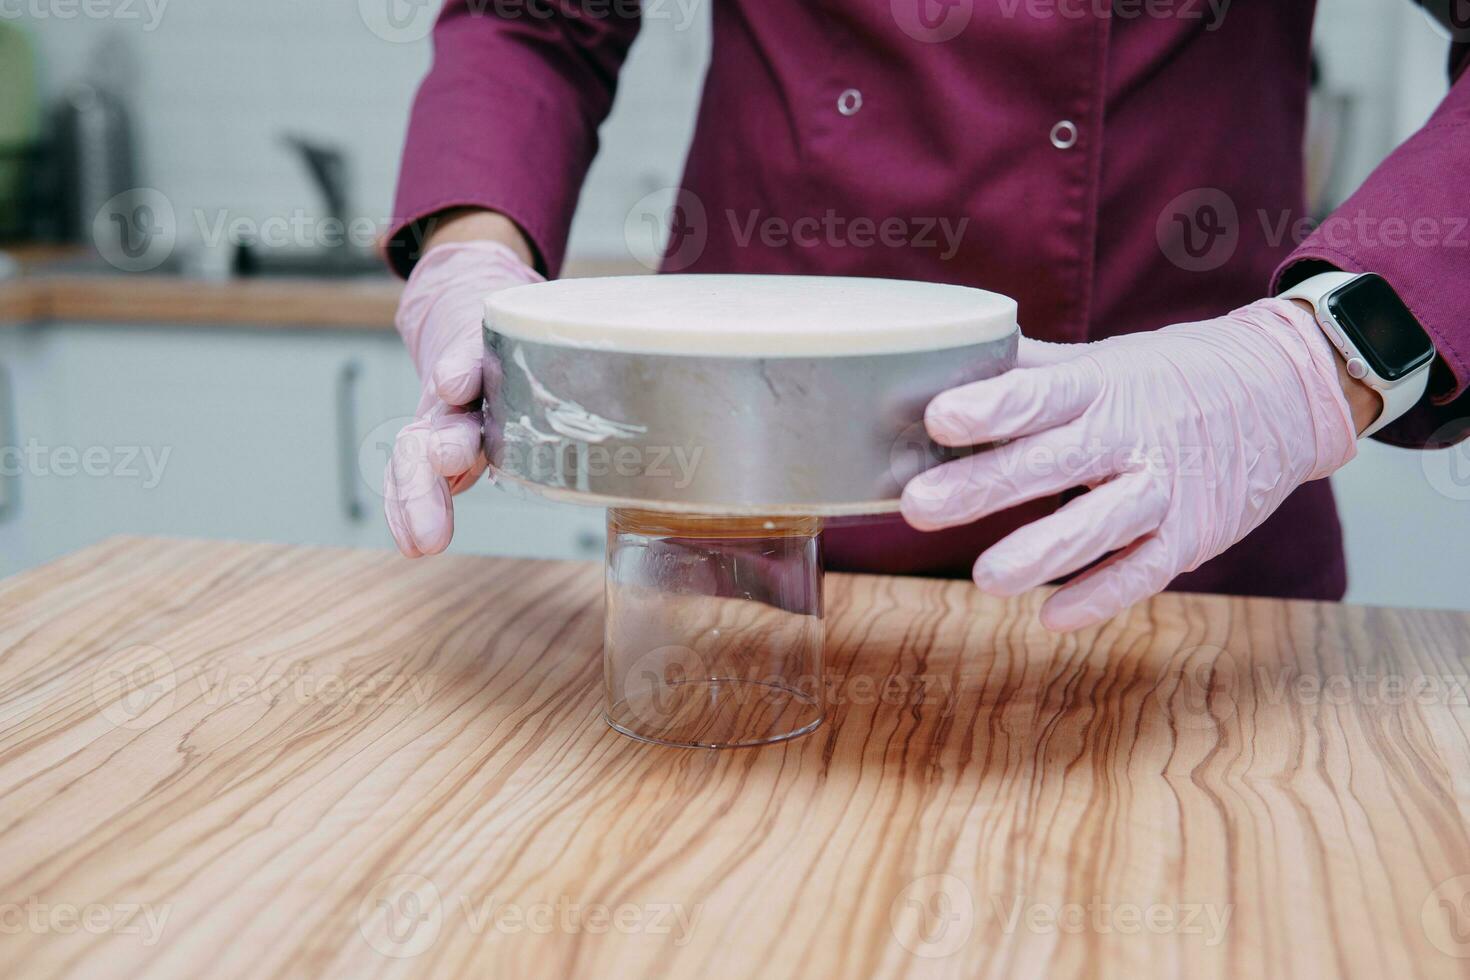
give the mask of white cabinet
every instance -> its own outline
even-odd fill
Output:
[[[377,331],[52,324],[0,330],[0,446],[9,441],[0,483],[0,574],[6,574],[119,533],[196,536],[326,545],[392,547],[382,516],[381,475],[394,436],[417,402],[417,383],[396,335]],[[601,552],[602,512],[521,499],[486,484],[458,497],[454,551],[546,557],[593,557]]]
[[[1332,477],[1347,549],[1348,579],[1347,602],[1415,607],[1470,609],[1470,597],[1463,560],[1470,543],[1470,443],[1439,450],[1412,450],[1393,447],[1369,440],[1359,443],[1359,456]]]
[[[50,325],[41,328],[45,353],[30,399],[41,404],[22,424],[22,441],[38,439],[45,492],[23,503],[21,518],[48,558],[117,533],[189,535],[329,544],[354,544],[358,523],[343,509],[345,483],[339,462],[338,391],[346,371],[371,359],[367,336],[169,327]],[[47,419],[47,433],[31,431],[31,419]]]
[[[44,476],[45,459],[40,456],[38,446],[61,442],[56,419],[45,410],[45,377],[47,372],[45,335],[32,327],[0,324],[0,575],[9,574],[48,556],[42,534],[36,525],[26,520],[29,514],[44,512],[50,506],[48,495],[53,488]]]

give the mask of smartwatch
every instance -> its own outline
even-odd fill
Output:
[[[1313,306],[1318,324],[1344,359],[1348,376],[1363,381],[1380,395],[1384,409],[1360,436],[1365,438],[1406,413],[1422,398],[1427,386],[1430,366],[1436,353],[1433,341],[1385,279],[1378,275],[1332,272],[1315,275],[1280,294],[1279,298],[1304,300]]]

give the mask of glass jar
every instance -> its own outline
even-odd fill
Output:
[[[761,745],[814,731],[824,718],[822,570],[819,545],[820,517],[726,517],[679,515],[615,508],[608,513],[604,658],[607,720],[615,730],[636,738],[668,745],[715,748]]]

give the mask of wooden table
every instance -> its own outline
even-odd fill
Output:
[[[1098,630],[1057,639],[1035,625],[1036,595],[1012,604],[986,599],[965,583],[833,575],[829,587],[832,714],[817,734],[779,747],[715,752],[655,748],[612,734],[600,720],[600,574],[597,566],[453,557],[411,563],[382,553],[120,538],[0,584],[0,961],[7,976],[203,975],[730,976],[1464,976],[1470,964],[1470,710],[1465,701],[1470,615],[1167,595]]]

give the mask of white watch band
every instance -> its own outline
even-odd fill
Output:
[[[1339,328],[1325,308],[1325,302],[1329,294],[1357,278],[1358,274],[1343,272],[1328,272],[1311,277],[1280,294],[1281,299],[1299,299],[1312,304],[1317,322],[1330,342],[1343,358],[1349,375],[1363,381],[1380,395],[1383,405],[1379,415],[1359,437],[1366,438],[1406,413],[1418,403],[1427,387],[1429,368],[1428,364],[1396,382],[1384,379],[1376,373],[1356,346]]]

